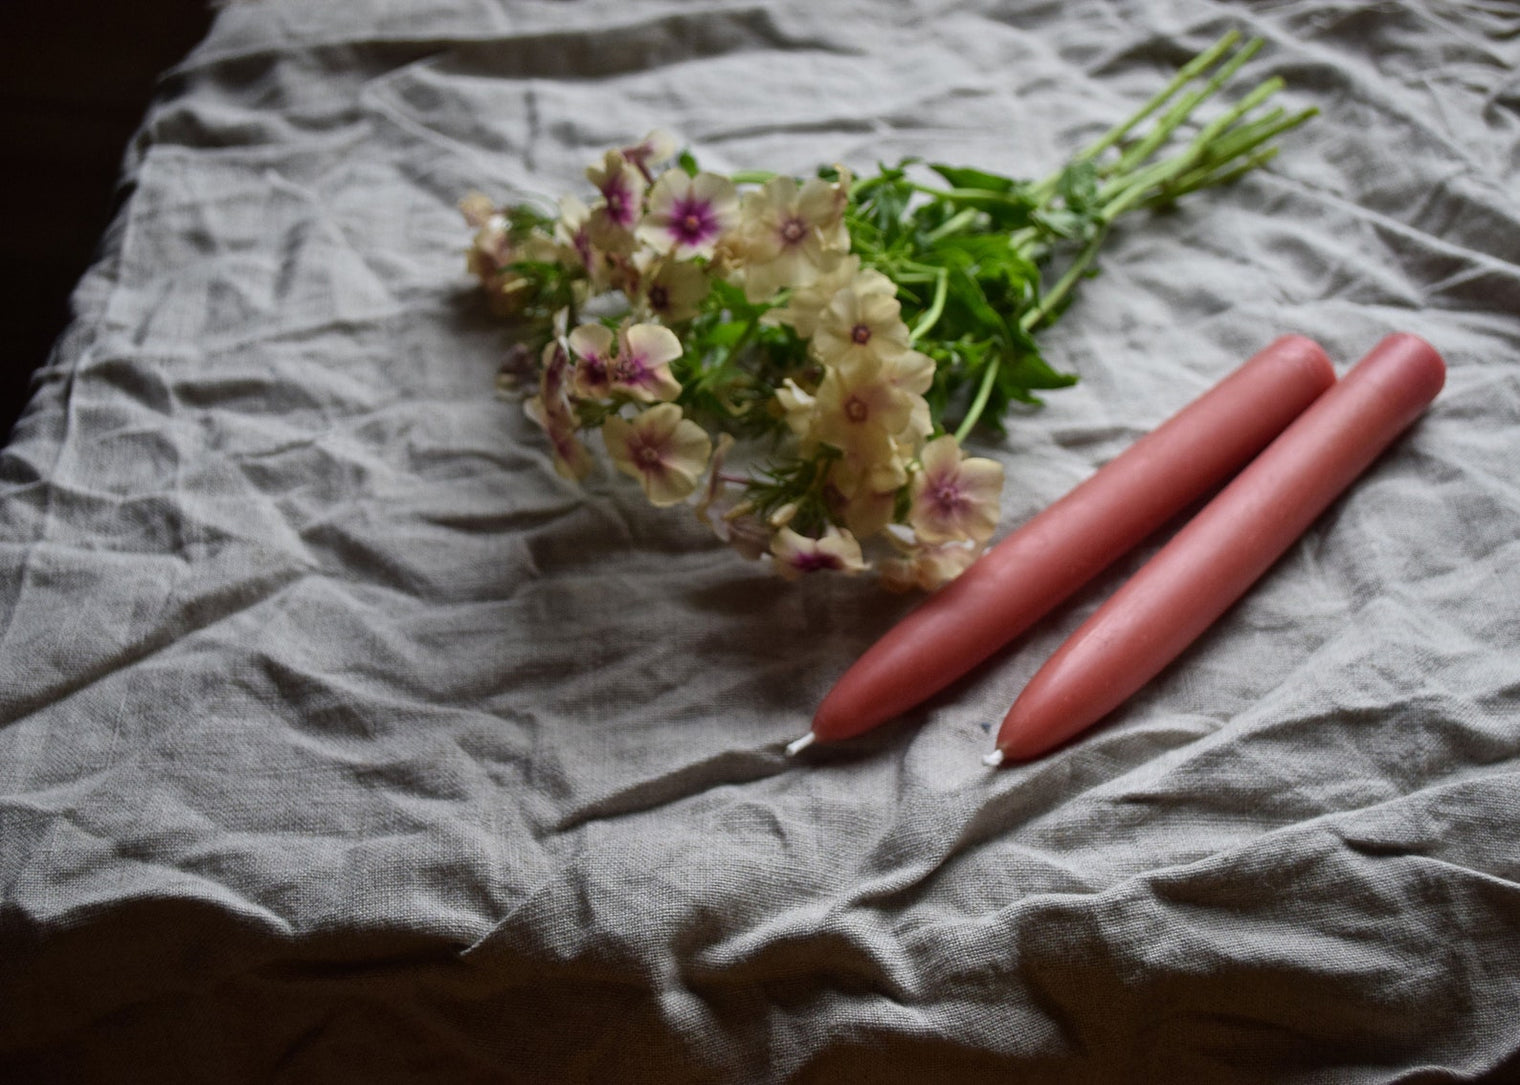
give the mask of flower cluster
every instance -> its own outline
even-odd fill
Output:
[[[851,573],[874,568],[888,587],[933,589],[968,567],[997,528],[1004,470],[996,460],[967,455],[961,445],[979,422],[997,431],[1008,406],[1075,380],[1044,363],[1030,333],[1058,315],[1117,215],[1231,179],[1267,159],[1266,141],[1308,116],[1248,116],[1277,86],[1268,80],[1170,158],[1157,158],[1167,139],[1256,47],[1241,48],[1206,83],[1163,112],[1150,135],[1121,147],[1133,126],[1226,56],[1234,36],[1197,58],[1155,99],[1044,182],[1020,181],[979,170],[930,165],[940,183],[928,185],[907,162],[860,179],[838,165],[807,179],[757,172],[724,176],[704,170],[664,132],[607,153],[587,168],[588,200],[565,196],[552,214],[469,194],[460,208],[476,232],[467,260],[495,311],[518,320],[527,340],[514,346],[509,369],[531,371],[527,413],[545,432],[557,472],[583,479],[598,460],[584,436],[597,430],[611,466],[634,480],[657,507],[690,502],[700,520],[745,557],[767,559],[786,578],[825,568]],[[1050,286],[1042,276],[1059,257],[1066,268]]]

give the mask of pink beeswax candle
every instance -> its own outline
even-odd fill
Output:
[[[1071,636],[1029,682],[1004,719],[989,764],[1037,757],[1098,721],[1146,684],[1201,634],[1263,574],[1311,524],[1422,412],[1444,384],[1445,365],[1433,347],[1413,335],[1399,334],[1386,338],[1333,388],[1317,400]]]
[[[830,741],[856,736],[910,709],[959,678],[1033,624],[1164,523],[1221,484],[1267,444],[1334,382],[1334,371],[1320,346],[1299,335],[1274,341],[1197,400],[1137,442],[1065,496],[991,549],[954,581],[929,598],[874,645],[842,677],[818,708],[810,732],[788,748],[793,753],[815,740]]]

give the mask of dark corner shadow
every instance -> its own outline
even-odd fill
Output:
[[[399,1066],[427,1067],[443,1080],[500,1080],[496,1056],[454,1025],[461,1009],[486,999],[501,981],[459,957],[466,943],[436,934],[364,925],[294,934],[203,900],[139,897],[81,911],[63,927],[40,923],[11,904],[0,911],[0,1025],[0,1081],[147,1081],[154,1082],[275,1079],[397,1080]],[[389,915],[374,922],[396,924],[400,918]]]

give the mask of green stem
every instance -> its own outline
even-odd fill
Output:
[[[1044,295],[1038,305],[1026,311],[1019,321],[1020,328],[1028,333],[1058,307],[1082,277],[1095,258],[1107,235],[1108,222],[1104,221],[1049,292]],[[999,368],[997,362],[990,362],[984,371],[975,396],[954,435],[957,443],[963,443],[975,427],[989,400]]]
[[[943,313],[947,295],[948,281],[948,269],[942,267],[937,270],[935,292],[930,306],[910,333],[910,342],[916,342],[933,327]]]
[[[1263,46],[1263,39],[1253,39],[1237,50],[1201,88],[1184,96],[1160,118],[1156,126],[1143,139],[1128,150],[1105,173],[1122,173],[1133,169],[1151,156],[1194,111],[1201,104],[1216,93],[1232,75]]]
[[[775,178],[779,175],[773,171],[755,170],[737,171],[729,175],[729,180],[736,184],[763,184]]]
[[[1201,53],[1179,70],[1174,78],[1128,119],[1108,131],[1080,154],[1078,158],[1093,158],[1118,142],[1138,124],[1171,98],[1184,86],[1213,64],[1240,39],[1239,31],[1231,30],[1208,49]]]
[[[1231,30],[1209,48],[1194,58],[1178,71],[1172,80],[1125,120],[1111,128],[1081,152],[1076,159],[1092,159],[1120,141],[1141,122],[1162,106],[1187,84],[1212,65],[1240,39],[1239,31]],[[1043,202],[1058,187],[1060,175],[1059,170],[1036,185],[1029,193],[1039,202]]]
[[[926,241],[932,242],[950,234],[957,232],[962,228],[972,223],[980,212],[975,207],[967,207],[956,213],[939,226],[923,235]]]
[[[975,397],[954,435],[957,444],[963,444],[975,426],[989,399],[999,367],[997,361],[990,361],[986,366]]]
[[[1031,331],[1061,303],[1086,272],[1107,237],[1109,222],[1105,219],[1051,290],[1042,297],[1038,305],[1026,311],[1019,321],[1020,327],[1027,332]]]

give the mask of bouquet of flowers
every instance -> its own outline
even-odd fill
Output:
[[[688,503],[720,539],[790,578],[815,570],[876,571],[887,587],[934,589],[976,559],[997,526],[1003,473],[999,462],[966,454],[963,444],[979,423],[998,433],[1009,405],[1076,381],[1043,360],[1032,334],[1061,314],[1115,221],[1126,212],[1163,206],[1194,190],[1227,183],[1270,159],[1270,140],[1313,115],[1263,107],[1282,81],[1267,79],[1184,140],[1182,128],[1260,46],[1231,34],[1192,60],[1152,99],[1044,180],[1025,181],[977,169],[905,161],[859,177],[838,164],[805,179],[755,171],[725,176],[705,171],[664,132],[606,154],[585,172],[595,194],[589,203],[567,195],[552,212],[525,204],[500,207],[478,192],[460,202],[475,236],[467,259],[496,312],[517,321],[518,339],[503,368],[504,385],[527,388],[526,411],[545,432],[559,474],[582,480],[597,460],[584,436],[598,430],[607,458],[659,507]]]

